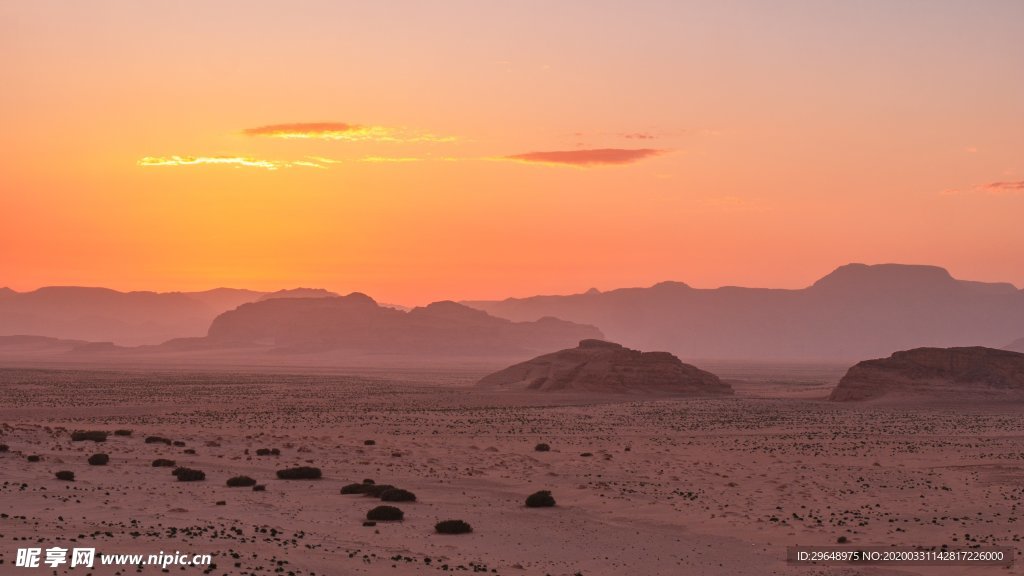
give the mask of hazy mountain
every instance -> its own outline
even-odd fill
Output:
[[[1016,352],[1024,353],[1024,337],[1016,340],[1003,349]]]
[[[508,319],[526,322],[546,315],[598,326],[608,338],[635,348],[665,350],[688,358],[781,359],[854,359],[887,355],[896,350],[928,346],[939,347],[978,345],[1000,347],[1020,336],[1024,328],[1024,293],[1011,285],[954,280],[945,269],[932,266],[851,264],[841,267],[805,289],[791,290],[726,287],[714,289],[696,289],[679,282],[664,282],[648,288],[631,288],[602,292],[591,290],[583,294],[469,302],[465,304]]]
[[[300,288],[269,293],[243,289],[223,288],[194,292],[124,292],[103,288],[63,286],[42,288],[29,292],[22,293],[0,287],[0,335],[33,335],[88,341],[108,341],[125,346],[158,344],[174,338],[204,336],[215,316],[246,303],[277,298],[305,298],[338,296],[332,292],[321,289]]]
[[[324,289],[316,288],[301,288],[285,289],[260,295],[256,300],[259,301],[277,298],[313,298],[336,297],[340,295]]]
[[[239,347],[258,346],[280,354],[334,351],[411,354],[479,355],[512,356],[571,345],[584,338],[598,338],[602,335],[596,328],[545,317],[533,322],[513,322],[452,302],[440,302],[406,312],[378,305],[372,298],[358,292],[341,297],[272,299],[243,305],[215,318],[205,339],[167,343],[171,346]]]

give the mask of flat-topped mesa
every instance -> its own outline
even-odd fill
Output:
[[[583,339],[577,348],[567,349],[537,357],[486,376],[478,382],[478,386],[492,389],[549,392],[582,392],[628,394],[663,394],[697,396],[717,396],[733,394],[733,389],[713,374],[682,362],[675,356],[666,352],[643,352],[626,348],[618,344],[595,339]]]
[[[952,348],[921,348],[897,352],[887,358],[862,361],[849,369],[829,397],[832,401],[851,401],[874,400],[886,397],[892,399],[907,398],[975,400],[1024,399],[1024,354],[982,347],[956,347]]]

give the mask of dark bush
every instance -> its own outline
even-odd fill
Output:
[[[62,471],[58,471],[55,475],[57,479],[64,481],[75,481],[75,473],[71,471],[63,470]]]
[[[343,494],[365,494],[370,485],[365,484],[353,483],[354,484],[349,484],[342,487],[340,493]]]
[[[436,532],[443,534],[463,534],[472,532],[472,529],[470,525],[462,520],[447,520],[436,523],[435,528]]]
[[[271,455],[276,456],[280,455],[280,450],[276,448],[271,449],[265,448],[261,448],[256,450],[256,456],[269,456]]]
[[[173,446],[178,447],[183,447],[187,444],[183,441],[173,441],[172,444]]]
[[[180,467],[173,470],[173,475],[177,477],[178,481],[183,482],[201,481],[205,480],[206,476],[204,472],[199,470],[184,467]]]
[[[376,444],[375,440],[365,440],[363,445],[372,446]]]
[[[591,457],[594,455],[590,452],[584,452],[579,455],[582,457]]]
[[[837,538],[837,543],[842,544],[844,544],[848,542],[848,540],[846,536],[841,536]]]
[[[98,453],[89,457],[88,462],[90,465],[99,466],[107,465],[109,461],[109,455],[102,453]]]
[[[124,429],[117,429],[119,430],[115,430],[114,435],[117,436],[131,436],[133,432],[132,430]]]
[[[369,511],[366,516],[367,520],[378,521],[398,521],[404,519],[404,513],[397,507],[382,505],[384,506],[378,506]]]
[[[194,449],[185,449],[183,452],[183,453],[192,455],[196,454],[196,450]]]
[[[226,501],[222,500],[215,502],[215,505],[220,506],[224,506],[226,505]]]
[[[365,479],[361,482],[364,484],[371,484],[369,485],[375,484],[375,481],[372,479]]]
[[[256,485],[256,480],[250,477],[246,476],[234,476],[236,477],[229,478],[226,483],[227,487],[247,487]]]
[[[526,500],[526,507],[550,507],[555,506],[555,500],[552,496],[551,491],[543,490],[530,495]]]
[[[535,446],[534,450],[538,452],[546,452],[550,451],[550,447],[548,444],[544,443],[539,443]]]
[[[395,487],[391,485],[385,484],[378,485],[374,484],[375,485],[366,485],[363,493],[373,497],[379,498],[386,491],[394,489]]]
[[[160,443],[168,445],[172,444],[171,440],[163,437],[157,436],[149,436],[145,438],[145,443],[149,444]]]
[[[257,484],[252,487],[253,492],[254,491],[264,491],[266,490],[266,486],[261,484]]]
[[[4,453],[9,451],[9,446],[5,444],[0,444],[0,453]]]
[[[152,463],[152,467],[172,467],[176,466],[175,461],[167,459],[155,459]]]
[[[289,480],[296,479],[319,479],[322,477],[322,473],[319,468],[303,466],[280,470],[278,470],[276,474],[279,479],[285,479]]]
[[[393,502],[411,502],[416,501],[416,497],[414,493],[400,488],[387,489],[380,494],[380,498],[382,501]]]
[[[28,456],[27,457],[27,461],[30,462],[39,462],[42,458],[38,455],[30,455]]]
[[[104,431],[76,431],[71,434],[71,441],[82,441],[105,442],[108,436],[108,433]]]

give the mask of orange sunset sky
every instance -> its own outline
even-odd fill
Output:
[[[125,290],[200,290],[223,285],[270,290],[301,285],[367,293],[382,301],[416,305],[439,299],[491,298],[645,285],[672,278],[697,286],[802,287],[847,261],[941,264],[959,278],[1024,283],[1024,2],[881,1],[877,2],[340,2],[68,2],[0,1],[0,284],[27,291],[45,285],[93,285]]]

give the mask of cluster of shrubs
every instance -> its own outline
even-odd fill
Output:
[[[373,480],[366,479],[361,483],[355,483],[349,484],[341,488],[341,494],[361,494],[379,498],[383,501],[390,502],[412,502],[416,501],[416,495],[410,491],[387,484],[375,484]]]
[[[114,435],[117,436],[131,436],[133,432],[134,431],[127,429],[117,429],[119,430],[115,430]]]
[[[256,480],[250,477],[242,475],[243,476],[236,476],[228,479],[226,483],[227,487],[248,487],[253,486],[253,487],[257,484]]]
[[[64,481],[75,481],[75,473],[71,471],[65,470],[59,471],[55,474],[57,479]]]
[[[171,473],[181,482],[203,481],[206,477],[205,473],[202,471],[185,467],[177,467]]]
[[[109,461],[109,455],[102,453],[98,453],[93,455],[88,458],[88,465],[99,466],[107,465]]]
[[[168,445],[172,445],[172,441],[170,439],[158,436],[149,436],[144,439],[146,444],[151,444],[160,443]]]
[[[0,453],[4,453],[9,451],[9,446],[5,444],[0,444]]]
[[[74,431],[71,435],[71,440],[76,442],[81,441],[106,442],[108,435],[108,433],[104,431]]]
[[[462,520],[446,520],[436,523],[435,528],[436,532],[442,534],[462,534],[472,532],[472,527],[466,522]]]
[[[152,467],[176,467],[176,462],[172,460],[166,459],[155,459],[152,463]]]
[[[319,479],[322,477],[322,473],[320,469],[315,467],[302,466],[279,470],[275,473],[279,479],[289,480],[302,479]]]
[[[538,452],[546,452],[550,451],[550,447],[548,444],[544,443],[539,443],[535,446],[534,450]]]
[[[27,461],[30,462],[39,462],[42,458],[38,455],[30,455],[28,456],[27,457]]]
[[[261,448],[256,450],[256,456],[279,456],[281,451],[277,448]]]

